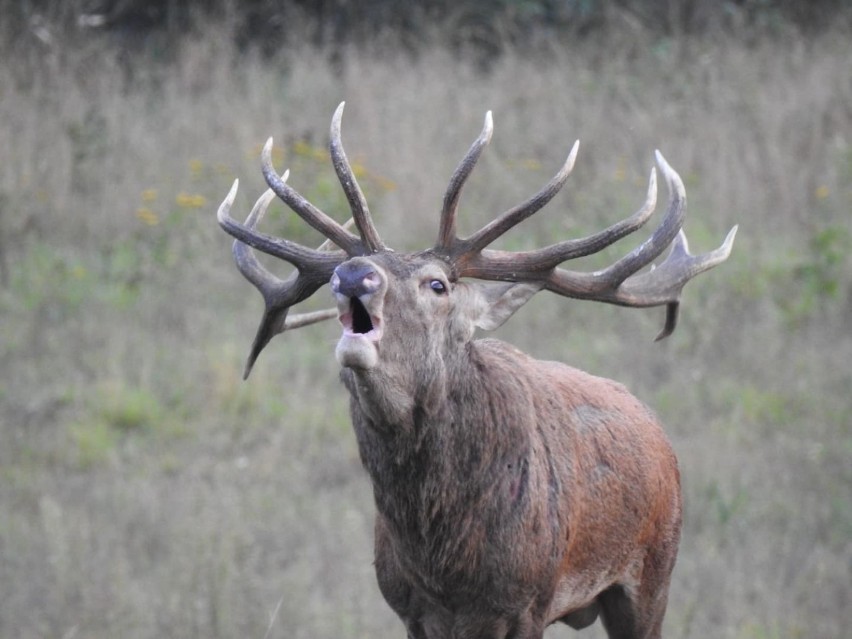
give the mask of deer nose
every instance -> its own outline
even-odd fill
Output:
[[[335,294],[347,297],[359,297],[363,295],[374,293],[381,285],[381,278],[375,268],[367,262],[348,261],[336,267],[330,281],[331,289]]]

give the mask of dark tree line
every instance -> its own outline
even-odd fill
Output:
[[[852,0],[422,0],[415,2],[407,0],[0,0],[0,35],[6,45],[98,32],[141,41],[154,36],[167,44],[211,20],[226,21],[239,46],[256,46],[266,52],[274,52],[287,44],[297,24],[299,38],[323,46],[370,42],[376,38],[393,37],[400,43],[414,47],[426,40],[440,37],[449,44],[497,52],[504,43],[520,42],[532,36],[561,35],[583,36],[597,33],[617,24],[637,26],[655,35],[733,31],[750,34],[770,34],[791,29],[808,33],[841,23],[852,24]]]

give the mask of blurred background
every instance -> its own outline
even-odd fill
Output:
[[[496,132],[461,201],[460,226],[467,233],[532,194],[554,174],[577,137],[583,146],[567,187],[546,209],[501,240],[503,248],[526,248],[588,233],[631,214],[642,202],[656,147],[684,178],[690,203],[686,229],[695,253],[716,248],[734,223],[741,228],[730,260],[686,287],[677,333],[654,344],[664,313],[539,296],[497,333],[537,357],[556,359],[621,381],[662,416],[681,462],[687,512],[665,629],[667,638],[848,638],[852,607],[852,8],[846,0],[590,0],[268,1],[0,1],[0,637],[402,637],[405,631],[378,593],[372,568],[372,490],[359,462],[332,348],[340,331],[333,321],[280,336],[263,353],[249,381],[239,379],[263,304],[232,264],[229,239],[217,226],[214,213],[235,178],[241,179],[236,212],[243,216],[264,189],[258,163],[262,143],[274,135],[276,167],[291,169],[290,184],[339,221],[350,216],[326,152],[328,126],[334,107],[345,98],[344,141],[384,239],[400,250],[431,246],[446,181],[492,109]],[[264,229],[304,243],[321,241],[281,205],[274,205]],[[575,267],[595,269],[629,251],[651,232],[643,231]],[[547,637],[575,636],[568,627],[552,627]],[[306,307],[328,306],[325,288]],[[599,624],[580,636],[603,638]]]

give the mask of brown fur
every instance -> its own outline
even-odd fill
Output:
[[[600,611],[611,637],[658,637],[679,536],[681,512],[677,463],[664,434],[653,414],[620,385],[558,363],[537,361],[497,340],[472,340],[468,313],[473,304],[466,282],[454,284],[451,295],[434,299],[411,284],[420,271],[395,264],[413,257],[386,254],[370,257],[390,279],[384,302],[387,320],[377,368],[344,368],[341,378],[351,394],[351,414],[363,463],[372,480],[376,505],[376,570],[382,593],[416,639],[452,637],[540,638],[546,626],[560,619],[579,627],[590,624]]]

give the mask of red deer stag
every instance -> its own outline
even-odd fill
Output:
[[[721,247],[705,255],[691,256],[682,229],[686,203],[683,183],[658,152],[656,158],[671,195],[666,215],[648,240],[609,267],[589,274],[559,268],[564,261],[598,252],[641,227],[656,208],[656,174],[652,169],[646,201],[636,213],[598,233],[535,250],[512,252],[487,248],[500,236],[547,204],[563,185],[576,159],[577,142],[561,170],[540,192],[464,239],[456,234],[456,216],[461,190],[493,132],[490,111],[481,133],[451,177],[444,199],[436,245],[425,252],[395,253],[380,238],[340,141],[341,103],[331,120],[331,158],[348,200],[358,235],[350,232],[298,194],[271,165],[271,138],[263,150],[263,172],[269,187],[243,224],[230,217],[237,181],[218,210],[219,224],[236,239],[233,250],[238,269],[261,291],[267,306],[245,369],[246,377],[261,349],[282,330],[337,315],[343,330],[335,351],[350,398],[351,416],[362,461],[371,478],[377,512],[375,527],[375,565],[381,593],[406,626],[409,638],[541,638],[545,627],[560,620],[579,630],[600,616],[610,638],[659,638],[681,527],[680,471],[668,440],[653,413],[618,384],[558,363],[534,360],[503,341],[472,338],[476,329],[496,329],[542,288],[567,297],[638,307],[667,305],[666,323],[658,339],[674,331],[681,289],[688,280],[728,258],[736,227]],[[275,194],[337,248],[316,250],[257,231],[257,225]],[[328,282],[338,309],[287,318],[289,309]],[[285,281],[267,272],[249,246],[288,262],[297,270]],[[672,251],[655,269],[643,270],[670,245]]]

